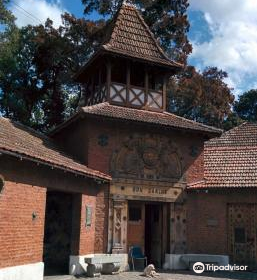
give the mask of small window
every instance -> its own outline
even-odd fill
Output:
[[[129,207],[129,221],[132,221],[137,222],[141,220],[141,207]]]
[[[88,206],[86,206],[86,218],[85,225],[86,227],[90,227],[92,223],[92,207]]]
[[[0,195],[2,191],[3,191],[5,183],[4,178],[4,177],[0,175]]]
[[[235,236],[235,243],[245,243],[246,241],[246,239],[245,228],[235,228],[234,232]]]

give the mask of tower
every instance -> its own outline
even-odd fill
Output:
[[[82,95],[81,106],[88,106],[104,102],[109,102],[109,104],[145,110],[162,111],[166,111],[166,91],[167,79],[178,71],[183,66],[169,59],[161,48],[137,9],[134,5],[124,2],[109,26],[104,42],[75,76],[75,80],[82,84]]]

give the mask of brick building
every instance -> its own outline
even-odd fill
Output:
[[[16,275],[16,280],[43,279],[43,262],[46,274],[57,269],[74,273],[83,273],[86,269],[83,257],[95,254],[117,254],[126,262],[129,246],[140,245],[149,260],[157,266],[163,266],[166,255],[190,253],[229,254],[235,257],[227,248],[227,238],[233,233],[224,233],[227,221],[227,202],[236,211],[235,200],[241,198],[240,192],[247,192],[243,189],[230,196],[231,188],[226,195],[217,189],[228,180],[224,177],[218,177],[216,170],[220,162],[218,158],[224,156],[218,146],[228,134],[207,143],[204,156],[204,141],[221,135],[221,130],[179,117],[166,111],[166,86],[168,78],[176,73],[182,66],[168,58],[158,44],[138,11],[131,4],[123,4],[110,25],[104,43],[79,72],[75,78],[82,88],[82,96],[78,112],[46,136],[4,118],[0,118],[0,172],[1,176],[0,213],[0,279],[12,279],[5,275]],[[218,230],[211,243],[207,242],[213,230]],[[244,232],[241,228],[234,233],[242,238]],[[243,199],[253,201],[254,197],[246,194]],[[212,156],[214,145],[217,157]],[[217,212],[217,203],[223,210]],[[245,212],[250,211],[247,205]],[[231,220],[235,219],[232,213]]]
[[[205,143],[204,154],[204,180],[195,183],[188,186],[188,222],[188,251],[196,253],[203,253],[229,255],[231,263],[244,264],[256,269],[257,261],[256,262],[257,254],[256,248],[257,240],[256,230],[257,216],[257,194],[256,190],[257,182],[257,123],[244,123],[239,126],[225,133],[219,138],[215,138]]]
[[[165,261],[165,256],[172,254],[182,254],[187,252],[187,237],[186,196],[185,189],[188,184],[203,179],[203,149],[204,141],[221,134],[221,130],[179,117],[166,111],[166,80],[183,66],[172,61],[165,55],[135,7],[124,3],[118,13],[110,25],[110,29],[104,43],[75,77],[82,87],[81,107],[75,115],[52,131],[50,135],[58,143],[62,143],[62,148],[90,168],[109,174],[112,178],[109,195],[105,208],[108,216],[108,220],[105,230],[108,239],[105,250],[109,253],[118,253],[125,258],[131,245],[139,245],[145,253],[149,261],[160,267]]]
[[[46,274],[54,270],[60,273],[68,273],[70,257],[85,254],[104,251],[106,241],[103,230],[106,218],[105,209],[104,194],[108,192],[110,177],[100,172],[91,169],[81,164],[60,150],[52,140],[24,126],[4,118],[0,118],[0,221],[0,280],[8,279],[15,280],[43,279],[44,263],[46,270]]]

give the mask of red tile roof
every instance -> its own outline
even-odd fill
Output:
[[[153,124],[161,126],[165,126],[180,129],[199,131],[209,133],[213,133],[219,136],[222,132],[222,130],[193,121],[178,116],[167,112],[156,112],[125,107],[111,105],[107,102],[102,103],[90,106],[82,107],[81,110],[84,114],[89,115],[98,116],[115,119],[145,123]]]
[[[257,123],[244,123],[239,126],[225,133],[219,138],[214,138],[205,143],[204,154],[204,175],[205,183],[198,186],[189,185],[189,189],[196,188],[232,188],[257,187]]]
[[[126,121],[149,124],[168,127],[177,129],[195,131],[215,135],[221,135],[222,130],[217,128],[193,121],[176,115],[171,113],[165,112],[158,112],[143,110],[120,106],[112,105],[107,102],[100,103],[90,106],[81,107],[77,113],[63,123],[58,126],[49,133],[49,135],[53,135],[77,119],[80,115],[97,116],[107,119],[119,120]]]
[[[249,146],[257,146],[257,123],[252,123],[246,122],[224,133],[223,134],[222,136],[218,138],[214,138],[207,142],[206,143],[206,147],[219,147],[223,146],[226,147]]]
[[[98,171],[91,169],[80,163],[64,153],[56,144],[43,134],[39,133],[34,130],[27,127],[21,124],[17,123],[5,118],[1,117],[0,120],[0,152],[14,155],[22,157],[25,157],[30,160],[53,166],[57,168],[88,177],[105,180],[110,180],[111,177]]]
[[[111,31],[107,32],[108,36],[102,46],[102,48],[109,52],[117,53],[118,54],[135,58],[147,60],[151,62],[167,66],[176,67],[182,67],[182,65],[173,61],[169,59],[161,48],[157,41],[142,17],[140,13],[134,5],[123,3],[120,9],[110,25],[110,30]]]

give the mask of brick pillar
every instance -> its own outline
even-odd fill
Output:
[[[79,255],[80,242],[80,238],[81,220],[81,214],[82,198],[82,194],[73,194],[72,209],[72,229],[71,248],[71,255]]]

